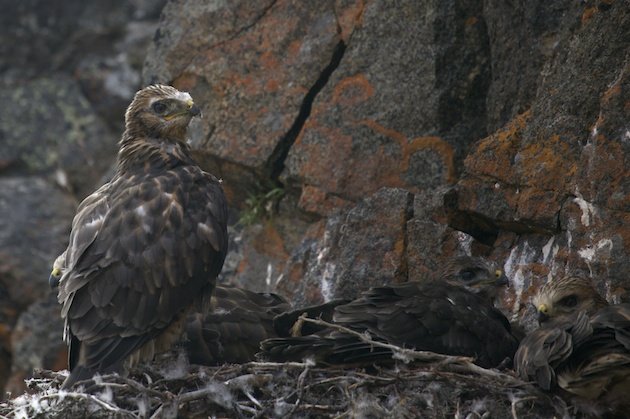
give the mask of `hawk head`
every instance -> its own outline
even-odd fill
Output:
[[[607,301],[597,292],[589,280],[585,278],[573,276],[569,276],[553,280],[545,284],[534,298],[533,302],[538,312],[538,319],[540,324],[550,321],[557,321],[566,319],[575,313],[584,312],[589,315],[594,313],[601,308],[608,305]]]
[[[186,129],[192,117],[201,114],[200,110],[194,103],[189,93],[180,91],[170,86],[162,85],[151,85],[137,92],[125,115],[126,131],[133,137],[141,136],[159,138],[167,138],[179,141],[185,141]]]
[[[464,256],[452,259],[446,266],[441,275],[442,280],[457,286],[463,287],[473,293],[492,300],[496,297],[498,290],[503,286],[509,283],[507,278],[502,270],[496,268],[484,259],[475,257]]]

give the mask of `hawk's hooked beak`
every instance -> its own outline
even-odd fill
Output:
[[[195,105],[193,101],[188,101],[187,103],[188,109],[188,113],[194,117],[194,116],[198,116],[201,115],[201,111],[199,107]]]
[[[52,289],[56,289],[59,284],[59,283],[61,276],[61,270],[58,268],[54,268],[51,273],[48,280],[50,288]]]
[[[495,286],[509,286],[509,281],[506,275],[500,270],[496,270],[495,274],[497,278],[495,282]]]
[[[195,105],[192,105],[189,109],[188,111],[193,117],[201,115],[201,111],[199,107]]]
[[[543,323],[550,319],[548,307],[544,304],[541,304],[537,309],[538,313],[538,317],[537,318],[538,322],[542,324]]]

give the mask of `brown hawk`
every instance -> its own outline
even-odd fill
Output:
[[[333,322],[360,332],[367,332],[375,339],[414,349],[452,355],[472,356],[479,365],[486,367],[497,366],[507,358],[511,359],[518,345],[518,341],[512,334],[508,320],[491,304],[499,286],[507,284],[507,278],[480,258],[463,257],[454,259],[445,270],[440,281],[412,282],[372,288],[350,303],[337,306],[334,311]],[[273,360],[300,360],[308,356],[323,364],[346,364],[388,362],[392,361],[392,353],[387,349],[375,348],[353,336],[332,330],[324,330],[312,335],[288,338],[270,339],[261,344],[261,357]]]
[[[69,376],[63,384],[64,389],[97,373],[117,372],[168,348],[179,336],[189,310],[193,303],[208,299],[223,264],[227,249],[227,211],[226,200],[219,180],[201,169],[192,159],[186,140],[187,127],[192,117],[201,114],[190,95],[169,86],[153,85],[138,91],[125,114],[126,128],[121,140],[114,178],[80,203],[73,221],[68,249],[56,260],[50,285],[59,286],[58,297],[65,322],[64,338],[69,344]]]
[[[274,317],[290,309],[290,305],[280,296],[270,293],[258,293],[236,287],[224,285],[217,285],[211,303],[212,309],[206,314],[199,312],[189,315],[186,328],[187,336],[184,346],[191,363],[203,365],[216,365],[226,363],[242,363],[254,360],[262,340],[279,336],[274,327]]]
[[[630,406],[627,396],[630,392],[630,304],[609,305],[606,301],[594,288],[588,279],[568,276],[545,284],[534,299],[539,314],[540,328],[528,334],[522,342],[515,356],[515,367],[521,378],[535,382],[543,389],[557,391],[561,394],[573,396],[578,406],[598,415],[626,411]]]

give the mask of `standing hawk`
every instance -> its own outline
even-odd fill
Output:
[[[59,286],[58,299],[62,306],[62,316],[65,321],[64,338],[69,344],[69,375],[62,387],[68,388],[78,381],[90,378],[95,373],[120,372],[122,368],[153,357],[155,353],[168,349],[179,336],[189,309],[193,304],[209,298],[227,252],[227,211],[226,200],[219,180],[201,169],[192,159],[186,140],[186,131],[191,118],[200,114],[190,95],[169,86],[153,85],[138,91],[125,114],[126,128],[121,140],[115,176],[80,204],[73,221],[68,248],[56,261],[51,279],[51,286]]]
[[[534,301],[539,314],[540,328],[527,335],[523,340],[516,354],[515,361],[516,370],[522,379],[534,381],[544,390],[555,390],[562,394],[572,396],[580,408],[587,407],[594,414],[627,412],[630,407],[628,396],[630,392],[630,304],[609,305],[597,292],[587,279],[576,277],[566,277],[546,283],[540,290]]]
[[[512,334],[508,320],[493,305],[492,301],[499,287],[508,281],[501,272],[493,270],[485,261],[477,258],[464,257],[454,259],[445,270],[440,281],[412,282],[372,288],[350,303],[337,306],[334,311],[333,322],[360,332],[368,332],[374,339],[388,342],[401,346],[444,354],[470,356],[475,358],[475,362],[484,367],[497,366],[507,358],[511,359],[518,345],[518,341]],[[323,364],[346,364],[382,362],[392,361],[392,353],[388,349],[375,348],[353,336],[332,330],[323,330],[312,335],[288,338],[270,339],[261,344],[261,356],[273,360],[300,360],[308,356]]]

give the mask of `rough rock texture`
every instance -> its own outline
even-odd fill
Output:
[[[51,262],[65,247],[63,243],[70,230],[70,224],[77,204],[57,188],[36,177],[0,177],[0,273],[7,276],[1,281],[13,301],[23,306],[48,293],[48,277],[51,267]]]
[[[630,150],[629,119],[630,56],[628,42],[615,42],[621,34],[630,34],[630,10],[626,1],[587,7],[574,33],[561,40],[555,55],[548,61],[530,109],[518,115],[498,132],[482,140],[465,160],[465,172],[449,200],[452,207],[451,225],[491,244],[508,239],[512,243],[497,255],[508,258],[507,265],[518,280],[516,311],[526,302],[531,293],[528,288],[545,278],[570,273],[586,275],[594,278],[601,292],[614,302],[623,299],[629,285],[625,261],[630,257],[630,237],[626,231],[629,219],[628,193],[630,186],[627,170]]]
[[[303,258],[295,258],[285,271],[280,287],[283,291],[294,296],[295,305],[319,303],[335,298],[354,298],[358,290],[373,286],[405,281],[408,277],[405,255],[407,238],[406,233],[406,225],[412,214],[412,195],[406,190],[385,188],[366,199],[348,212],[333,216],[328,219],[323,232],[323,239],[318,242],[313,242]]]
[[[25,389],[24,380],[30,377],[34,369],[62,370],[67,368],[67,345],[62,341],[63,327],[63,322],[60,315],[60,306],[55,295],[51,292],[48,296],[32,304],[21,314],[16,323],[11,338],[12,359],[13,367],[11,373],[11,379],[4,390],[15,395],[21,394]],[[38,348],[34,352],[33,348]]]
[[[6,380],[11,369],[10,359],[13,352],[11,345],[15,324],[21,311],[37,300],[49,294],[48,277],[52,260],[63,250],[65,238],[69,233],[71,221],[76,204],[73,200],[57,188],[37,177],[0,177],[0,368],[0,386]],[[38,321],[46,328],[55,324],[49,316],[41,316]],[[45,349],[45,347],[34,347],[29,349],[35,353]]]
[[[273,188],[282,187],[286,193],[259,226],[247,227],[239,237],[242,249],[233,262],[238,268],[225,278],[260,290],[274,284],[298,301],[315,302],[382,281],[431,275],[454,253],[481,254],[503,263],[514,284],[505,297],[505,308],[529,326],[528,299],[548,277],[577,270],[593,277],[608,297],[617,301],[623,293],[622,261],[626,259],[625,226],[627,122],[628,10],[627,1],[561,2],[417,2],[357,1],[321,2],[316,6],[281,0],[261,4],[173,2],[166,6],[158,34],[146,61],[145,80],[170,81],[201,98],[207,116],[193,132],[192,140],[205,166],[223,176],[234,208],[248,212],[247,196],[263,196]],[[404,212],[398,199],[379,199],[389,187],[408,194]]]
[[[489,53],[485,23],[476,17],[481,13],[481,2],[404,2],[400,7],[385,1],[357,3],[357,12],[351,28],[341,27],[343,40],[347,46],[343,57],[333,75],[313,104],[312,113],[288,155],[286,177],[290,184],[308,185],[323,194],[356,201],[385,186],[402,187],[415,191],[456,182],[457,164],[468,144],[485,134],[485,113],[483,102],[489,79]],[[303,209],[317,212],[317,208],[307,206]],[[310,189],[304,188],[303,194],[312,193]]]
[[[191,128],[191,143],[202,166],[222,177],[232,208],[232,247],[222,279],[258,290],[277,290],[297,303],[312,303],[339,296],[348,296],[371,285],[433,275],[448,258],[460,253],[483,255],[503,265],[511,283],[499,306],[527,329],[533,325],[529,299],[543,282],[570,272],[591,276],[599,289],[611,302],[627,298],[625,289],[630,287],[624,267],[630,255],[629,202],[630,105],[628,92],[630,65],[630,6],[628,0],[548,1],[453,0],[441,1],[334,0],[307,2],[297,0],[233,1],[174,0],[167,2],[144,65],[144,82],[168,82],[191,93],[205,113]],[[117,55],[134,49],[134,33],[144,40],[151,20],[127,16],[130,22],[109,49],[95,46],[95,54],[85,53],[81,43],[68,47],[73,58],[59,68],[72,68],[85,96],[110,128],[120,121],[108,103],[120,103],[133,88],[137,61]],[[18,78],[30,58],[51,59],[47,52],[36,54],[1,43],[16,56],[14,62],[1,61],[0,71]],[[70,32],[62,24],[50,39],[33,39],[34,52],[55,46]],[[10,8],[46,29],[40,14],[28,10],[39,2],[32,0]],[[0,40],[29,40],[32,28],[13,39],[0,30]],[[113,102],[100,102],[101,93],[124,92]],[[34,65],[29,74],[42,77],[40,65]],[[158,3],[132,2],[139,9]],[[0,168],[11,173],[1,154]],[[87,1],[81,10],[99,8]],[[10,335],[0,328],[0,343]],[[103,15],[118,16],[118,8]],[[0,298],[8,291],[0,286]]]
[[[0,103],[12,105],[4,107],[0,121],[0,155],[3,168],[14,173],[40,174],[58,182],[62,186],[82,197],[90,193],[95,183],[109,167],[117,149],[116,140],[92,109],[89,103],[82,94],[77,83],[68,77],[61,77],[39,79],[0,91]]]
[[[176,87],[188,90],[201,105],[204,115],[203,123],[192,131],[192,145],[224,161],[211,167],[224,177],[228,195],[237,206],[245,191],[252,190],[256,183],[266,184],[278,175],[291,142],[295,139],[312,96],[319,88],[340,52],[339,17],[352,12],[351,5],[339,6],[332,0],[313,3],[295,1],[233,2],[208,2],[190,1],[168,3],[163,12],[162,21],[145,64],[144,75],[146,82],[171,82]]]

